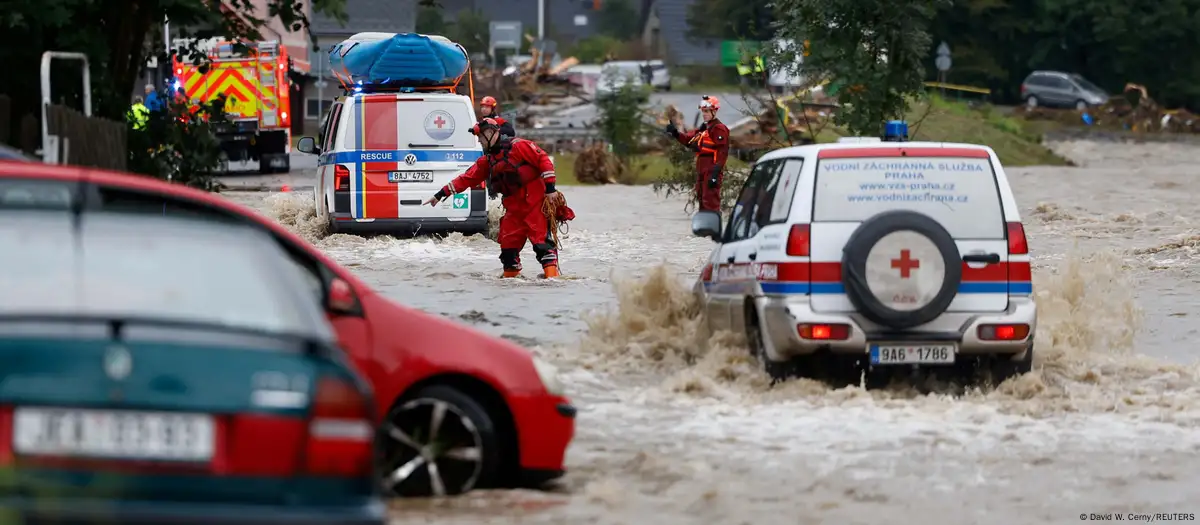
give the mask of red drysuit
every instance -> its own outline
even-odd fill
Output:
[[[676,137],[678,141],[696,152],[696,172],[695,193],[700,209],[719,212],[721,203],[720,190],[723,179],[723,170],[729,153],[729,130],[719,119],[715,118],[697,129],[679,133]]]
[[[545,195],[555,192],[555,169],[552,161],[546,153],[532,141],[516,138],[504,138],[487,154],[481,157],[463,174],[454,179],[437,194],[441,198],[461,192],[485,182],[490,194],[502,194],[505,213],[499,225],[500,258],[506,271],[519,271],[521,267],[519,255],[527,240],[532,244],[539,263],[544,267],[557,266],[557,250],[548,219],[543,212]]]

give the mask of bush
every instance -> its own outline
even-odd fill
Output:
[[[172,99],[162,108],[150,112],[148,121],[143,129],[130,129],[128,136],[129,157],[128,168],[133,172],[210,191],[218,191],[221,187],[214,177],[223,164],[223,155],[215,132],[217,127],[230,124],[224,111],[224,96],[217,100],[193,106],[185,101]]]

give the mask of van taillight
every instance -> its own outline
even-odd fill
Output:
[[[1028,245],[1022,223],[1016,222],[1007,223],[1008,251],[1010,255],[1024,255],[1029,253]]]
[[[707,263],[703,268],[701,272],[701,280],[706,282],[712,280],[713,267],[712,263]]]
[[[349,170],[346,166],[337,165],[334,170],[334,186],[336,191],[347,191],[351,188],[349,182],[350,176]]]
[[[810,226],[807,224],[795,224],[791,226],[786,248],[786,254],[790,256],[797,256],[806,257],[810,255]]]
[[[325,377],[318,382],[309,425],[309,433],[305,456],[307,473],[318,476],[351,477],[370,475],[373,467],[373,443],[374,427],[369,399],[351,382],[337,378]]]

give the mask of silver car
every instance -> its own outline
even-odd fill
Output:
[[[1080,75],[1054,71],[1034,71],[1021,84],[1021,96],[1028,107],[1071,108],[1082,111],[1094,106],[1098,106],[1104,103],[1110,98],[1109,94]]]

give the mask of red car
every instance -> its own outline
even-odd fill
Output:
[[[0,208],[74,206],[162,215],[208,216],[215,220],[229,220],[261,226],[292,258],[312,284],[314,297],[323,304],[343,347],[372,386],[382,419],[378,424],[382,446],[379,469],[385,491],[404,496],[458,494],[477,488],[537,485],[563,475],[565,451],[574,434],[575,408],[564,395],[554,368],[533,356],[527,349],[437,316],[398,304],[382,296],[310,244],[259,213],[209,193],[144,177],[76,167],[0,161]]]

